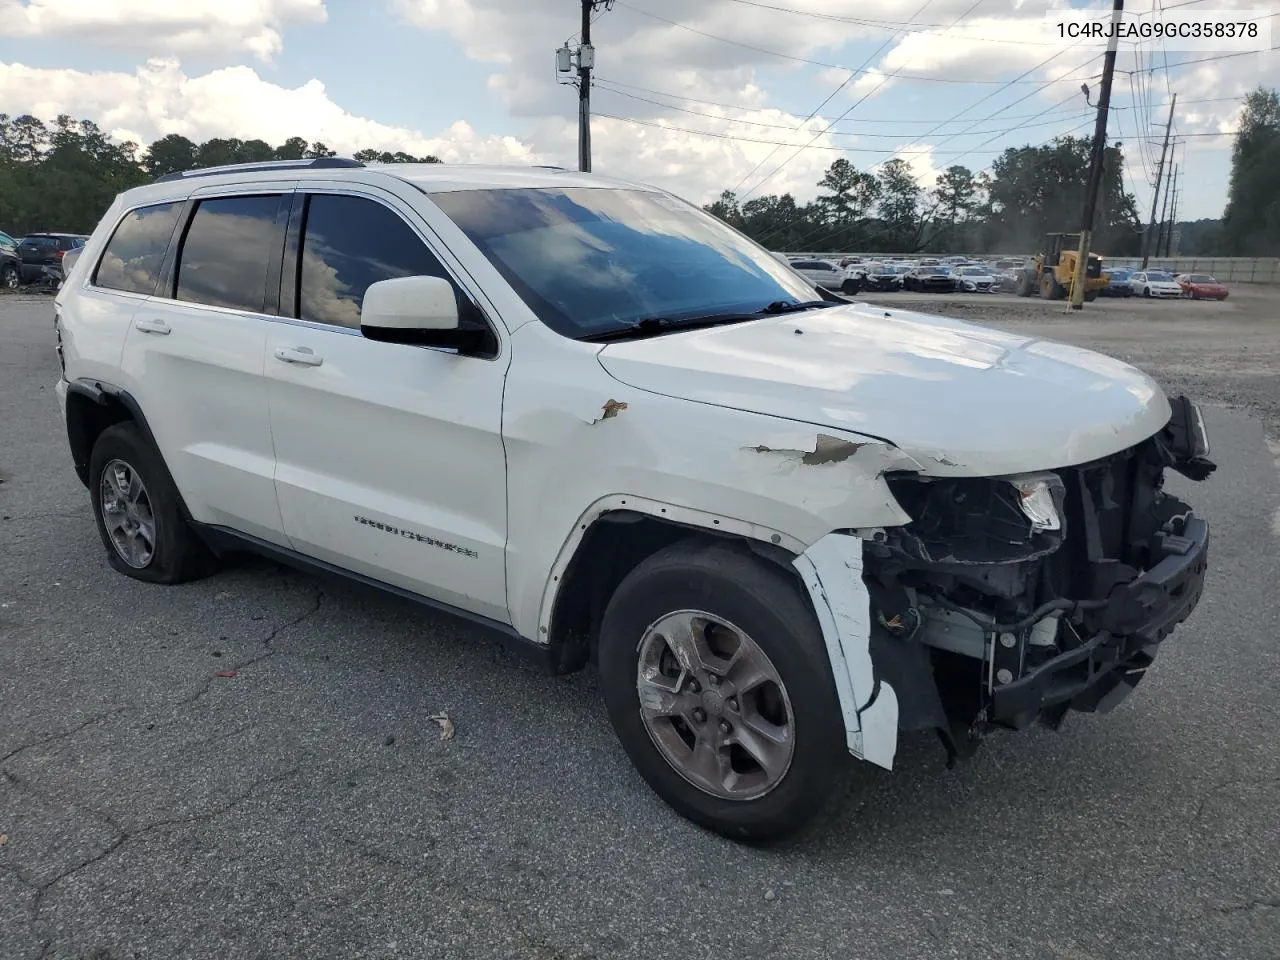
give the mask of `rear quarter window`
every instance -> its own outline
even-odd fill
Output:
[[[125,215],[115,230],[96,269],[92,282],[98,287],[151,296],[156,292],[165,255],[174,233],[182,206],[182,202],[172,202],[138,208]]]

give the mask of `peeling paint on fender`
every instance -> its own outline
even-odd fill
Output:
[[[862,581],[862,542],[856,537],[832,532],[818,540],[793,561],[810,595],[824,638],[842,711],[849,749],[855,756],[891,770],[896,750],[898,722],[897,698],[891,686],[881,680],[878,690],[870,654],[870,597]]]
[[[849,459],[861,448],[869,444],[850,441],[827,434],[818,434],[815,439],[814,449],[810,451],[795,449],[775,449],[763,444],[748,448],[754,452],[762,454],[776,454],[791,458],[799,458],[804,465],[815,465],[839,463]]]
[[[602,411],[602,415],[591,422],[591,426],[603,421],[615,418],[622,411],[628,409],[628,403],[610,399],[603,406]]]

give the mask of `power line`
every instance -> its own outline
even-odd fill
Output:
[[[735,134],[694,129],[653,121],[598,112],[594,112],[592,116],[653,127],[664,130],[739,142],[772,145],[783,147],[796,147],[842,153],[867,153],[879,155],[899,153],[895,148],[876,149],[833,145],[813,145],[740,136]],[[970,150],[937,152],[926,146],[918,150],[906,151],[905,155],[961,156],[977,152],[996,154],[1003,153],[1002,149],[979,151],[976,147]],[[1026,126],[1021,124],[1015,127],[999,131],[996,137],[1016,132]]]
[[[596,76],[592,82],[607,89],[620,88],[635,90],[669,99],[730,109],[755,112],[771,109],[788,112],[776,106],[729,103],[697,98],[681,93],[660,90],[623,82],[612,78]],[[968,121],[952,116],[944,119],[902,118],[858,118],[855,122],[862,124],[914,124],[963,123]],[[1222,97],[1210,97],[1186,100],[1184,104],[1236,101],[1244,101],[1245,95]],[[1035,113],[1008,115],[1005,119],[1033,118],[1041,114]],[[1138,110],[1137,106],[1121,107],[1113,105],[1110,110]],[[830,116],[814,116],[817,120],[833,120],[838,118]]]
[[[811,120],[838,94],[886,48],[903,30],[892,34],[866,58],[858,69],[850,73],[809,115],[805,122]],[[865,94],[835,120],[831,121],[823,130],[813,136],[808,142],[810,146],[827,131],[831,130],[839,119],[842,119],[884,84],[884,79],[871,90]],[[776,146],[769,154],[754,165],[733,188],[736,194],[763,165],[771,160],[778,150]],[[913,20],[929,7],[933,0],[926,0],[912,16]],[[748,196],[760,188],[770,177],[766,177],[747,192]],[[975,0],[975,6],[983,1]]]
[[[738,123],[776,129],[783,129],[796,132],[798,128],[793,125],[767,122],[727,116],[684,108],[633,94],[606,86],[597,87],[615,94],[680,112],[727,122]],[[832,136],[856,136],[862,138],[895,139],[901,140],[904,135],[897,133],[866,133],[858,131],[840,131],[832,130],[827,132]],[[1047,125],[1080,118],[1082,114],[1077,112],[1046,121],[1038,125]],[[1034,126],[1038,124],[1025,124],[1021,126]],[[814,119],[825,119],[816,116]]]
[[[617,6],[681,29],[727,44],[789,61],[850,72],[856,75],[874,72],[864,68],[854,70],[846,65],[791,55],[720,36],[636,7],[622,0],[616,0]],[[972,80],[940,77],[904,76],[898,74],[899,79],[923,82],[942,83],[950,85],[965,84],[992,85],[1004,85],[1007,81],[995,80]]]

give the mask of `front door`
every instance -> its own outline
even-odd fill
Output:
[[[507,357],[460,356],[450,350],[376,342],[360,335],[360,311],[365,290],[374,282],[399,276],[428,275],[450,278],[459,297],[467,296],[427,245],[417,215],[398,199],[366,187],[345,191],[298,193],[282,282],[281,319],[271,324],[265,349],[276,460],[276,487],[286,532],[295,550],[314,558],[502,622],[509,622],[505,593],[506,481],[500,418]]]

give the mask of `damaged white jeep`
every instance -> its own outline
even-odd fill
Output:
[[[75,467],[88,489],[110,564],[137,579],[171,584],[213,571],[218,557],[243,548],[360,580],[482,622],[563,672],[596,661],[607,710],[624,747],[652,789],[684,815],[732,838],[773,839],[803,826],[829,798],[849,754],[889,769],[901,730],[936,730],[950,760],[966,754],[989,728],[1059,723],[1069,710],[1105,711],[1138,683],[1162,640],[1196,607],[1205,577],[1208,530],[1189,506],[1161,489],[1167,469],[1200,481],[1213,470],[1200,411],[1126,364],[1082,350],[930,316],[860,304],[817,290],[770,254],[698,209],[655,189],[554,169],[362,164],[334,158],[189,171],[121,195],[103,219],[56,299],[61,401]]]

